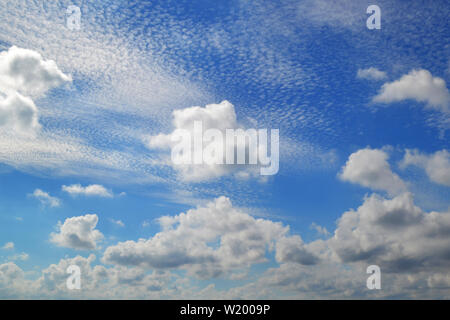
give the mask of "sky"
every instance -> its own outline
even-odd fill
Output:
[[[5,0],[0,5],[0,299],[422,299],[450,299],[450,26],[448,1],[248,1],[244,0],[218,1],[37,1]],[[279,131],[279,168],[271,175],[261,175],[262,164],[176,164],[171,156],[177,131],[193,134],[195,120],[222,133],[230,129]],[[381,10],[379,30],[367,28],[368,6],[376,4]],[[377,265],[381,273],[381,289],[369,290],[367,267]],[[68,288],[68,266],[80,267],[81,289]]]

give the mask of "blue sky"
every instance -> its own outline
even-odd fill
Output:
[[[39,3],[8,1],[0,7],[0,298],[297,298],[449,298],[450,178],[449,129],[450,119],[450,27],[448,21],[450,6],[444,0],[425,3],[418,1],[212,1],[46,1]],[[170,162],[170,151],[151,147],[156,136],[172,134],[178,121],[199,117],[209,104],[215,123],[225,123],[217,110],[226,104],[238,127],[280,129],[280,168],[277,175],[262,177],[246,166],[236,169],[210,168],[193,178]],[[380,291],[366,289],[366,267],[379,264],[386,284]],[[66,266],[80,264],[84,287],[76,292],[66,289]],[[373,3],[381,7],[381,29],[368,30],[366,8]],[[71,4],[80,7],[80,30],[69,30],[66,10]]]

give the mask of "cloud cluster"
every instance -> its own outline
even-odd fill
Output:
[[[0,127],[6,127],[15,130],[25,132],[34,132],[40,128],[38,120],[38,110],[31,97],[39,97],[49,90],[72,80],[70,76],[65,75],[57,66],[55,62],[51,60],[44,60],[40,54],[32,50],[24,49],[12,46],[9,50],[0,52]]]
[[[87,215],[69,218],[67,218],[63,224],[59,223],[58,226],[58,232],[50,234],[50,241],[58,246],[80,250],[93,250],[97,248],[97,242],[103,239],[103,234],[95,228],[98,222],[98,216],[95,214],[87,214]]]
[[[443,271],[448,270],[450,263],[450,212],[425,212],[414,204],[412,194],[406,192],[391,199],[385,199],[375,194],[365,199],[363,204],[357,210],[346,211],[339,220],[334,235],[329,241],[330,246],[343,262],[364,262],[378,265],[386,272],[404,272],[432,270]]]
[[[107,263],[128,266],[140,266],[153,269],[179,268],[187,270],[192,274],[204,278],[219,276],[233,269],[248,267],[253,264],[266,261],[266,251],[273,248],[276,240],[287,234],[288,228],[279,223],[273,222],[269,220],[257,219],[233,207],[229,199],[224,197],[220,197],[205,206],[190,210],[173,217],[165,216],[158,219],[163,230],[149,239],[141,239],[137,241],[125,241],[109,247],[105,250],[103,261]]]
[[[205,154],[209,154],[207,150],[222,150],[222,157],[216,162],[201,161],[199,164],[180,164],[167,160],[181,175],[184,180],[191,181],[200,181],[220,177],[229,174],[234,174],[238,177],[248,177],[257,173],[257,169],[255,165],[226,165],[226,155],[228,151],[233,151],[233,154],[249,154],[249,145],[248,141],[241,144],[236,143],[235,140],[227,139],[223,140],[213,137],[208,141],[204,141],[204,145],[200,148],[195,148],[192,139],[183,139],[186,134],[195,137],[195,128],[194,124],[196,121],[201,122],[203,131],[201,135],[208,129],[216,129],[220,131],[223,137],[226,137],[226,129],[243,129],[242,133],[235,132],[235,136],[237,136],[245,138],[245,129],[239,126],[233,105],[229,102],[225,100],[218,104],[208,104],[204,108],[197,106],[187,108],[173,111],[173,123],[174,131],[168,134],[160,134],[147,138],[147,144],[149,148],[154,149],[163,148],[161,149],[172,148],[172,157],[183,157],[183,153],[178,154],[173,150],[191,150],[191,154],[194,159],[199,156],[205,159]],[[261,154],[267,154],[266,146],[260,140],[254,153]],[[260,159],[254,164],[260,164]],[[197,154],[200,150],[204,154]],[[272,156],[276,153],[272,151]]]

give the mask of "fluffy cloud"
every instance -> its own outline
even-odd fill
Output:
[[[377,68],[371,67],[370,68],[364,69],[358,69],[357,73],[357,77],[362,79],[375,80],[381,80],[386,78],[387,77],[386,72],[378,70]]]
[[[349,158],[339,175],[340,179],[361,185],[372,189],[385,191],[392,195],[400,193],[406,190],[405,184],[398,175],[392,172],[389,163],[387,162],[388,154],[384,151],[376,149],[365,148],[351,154]]]
[[[302,239],[296,235],[294,236],[281,238],[276,245],[276,260],[281,263],[292,262],[298,263],[304,265],[313,265],[317,264],[319,260],[317,256],[310,252],[304,245]]]
[[[113,195],[111,191],[107,190],[104,186],[96,184],[89,185],[84,187],[79,184],[75,184],[68,186],[64,185],[62,186],[62,190],[74,196],[81,195],[90,196],[109,197],[109,198],[113,197]]]
[[[65,75],[57,66],[55,62],[51,60],[44,60],[40,54],[34,51],[20,48],[13,46],[7,51],[0,52],[0,127],[5,127],[24,132],[34,132],[40,128],[38,120],[38,110],[33,101],[30,97],[39,97],[49,90],[71,80],[70,76]]]
[[[162,230],[151,238],[137,241],[128,241],[119,243],[106,249],[104,254],[103,261],[112,264],[138,266],[160,269],[169,268],[178,268],[187,269],[190,273],[202,278],[218,276],[232,269],[248,267],[252,264],[265,261],[267,249],[273,249],[274,242],[287,233],[288,228],[278,223],[262,219],[257,219],[233,207],[229,199],[221,197],[203,207],[196,208],[172,217],[166,216],[159,219]]]
[[[69,218],[65,220],[64,224],[58,223],[58,233],[52,233],[49,240],[59,246],[80,250],[89,250],[96,249],[97,245],[97,242],[103,238],[103,234],[95,228],[98,222],[98,216],[95,214],[87,214],[87,215]]]
[[[7,250],[13,250],[14,248],[15,247],[13,242],[7,242],[2,248],[2,249]]]
[[[385,272],[399,272],[443,270],[447,270],[450,266],[450,212],[425,212],[414,204],[413,197],[410,193],[405,193],[390,199],[385,199],[375,194],[365,199],[364,203],[356,210],[345,212],[339,220],[338,225],[333,237],[329,241],[330,246],[343,262],[363,262],[379,265]]]
[[[406,150],[405,156],[401,162],[401,166],[404,167],[411,165],[417,166],[423,168],[427,174],[430,180],[436,183],[441,184],[446,186],[450,186],[450,153],[446,150],[437,151],[433,154],[428,155],[421,153],[417,150]]]
[[[1,89],[0,87],[0,127],[4,127],[13,131],[26,133],[30,131],[33,132],[39,129],[40,125],[38,121],[38,110],[31,98],[22,96],[21,94],[15,92],[2,98]]]
[[[56,197],[51,196],[50,194],[40,189],[35,189],[31,196],[35,198],[40,201],[42,205],[46,206],[55,207],[59,207],[61,204],[61,200]]]
[[[393,82],[385,83],[382,87],[378,95],[373,98],[374,102],[388,103],[410,99],[426,103],[430,108],[434,108],[445,112],[449,112],[450,100],[450,94],[443,79],[438,77],[433,77],[429,71],[421,69],[422,70],[413,70],[399,79]]]
[[[160,149],[172,148],[172,154],[176,157],[183,157],[173,151],[179,147],[183,150],[191,150],[192,160],[200,155],[201,163],[195,164],[176,164],[169,159],[167,160],[181,175],[184,180],[193,181],[197,181],[206,180],[223,176],[227,174],[233,173],[238,177],[249,177],[257,173],[257,169],[256,165],[262,165],[260,156],[255,163],[251,165],[225,165],[227,152],[233,151],[235,155],[239,153],[248,154],[250,149],[248,141],[242,144],[236,144],[234,140],[230,139],[220,140],[213,136],[209,142],[204,141],[204,145],[200,148],[194,148],[192,139],[183,139],[180,141],[180,135],[194,137],[195,133],[194,122],[201,122],[203,132],[200,133],[201,136],[207,129],[216,129],[226,138],[226,129],[242,129],[242,132],[235,131],[235,136],[242,137],[246,137],[246,132],[237,122],[234,106],[229,102],[225,100],[218,104],[211,104],[207,105],[203,108],[198,106],[173,111],[173,119],[172,123],[174,128],[173,132],[169,134],[160,134],[147,138],[147,146],[152,149]],[[209,150],[222,150],[222,157],[216,156],[217,161],[203,161]],[[266,154],[269,147],[259,140],[256,149],[257,155]],[[276,170],[275,174],[278,170],[278,159],[270,159],[270,166],[275,165]],[[203,158],[201,154],[197,154],[200,149],[203,153]],[[271,152],[271,155],[278,154],[277,152]],[[279,148],[279,146],[275,147],[272,143],[272,148]],[[272,132],[268,132],[270,138]]]
[[[25,279],[25,275],[24,271],[20,268],[13,262],[9,262],[4,264],[0,264],[0,297],[3,299],[14,299],[23,298],[24,294],[29,287],[27,282]]]
[[[170,284],[180,287],[174,280],[174,276],[167,272],[148,272],[139,268],[126,268],[122,267],[106,268],[101,265],[95,265],[96,256],[92,254],[87,257],[77,256],[73,258],[61,259],[58,263],[53,264],[42,270],[39,277],[35,280],[26,280],[24,271],[12,262],[0,265],[0,298],[39,299],[155,299],[181,293],[175,288],[171,288]],[[68,277],[67,268],[73,265],[79,266],[81,273],[81,290],[68,290],[66,284]]]
[[[51,60],[44,60],[42,56],[35,51],[12,46],[8,51],[4,51],[0,53],[0,87],[3,91],[10,92],[19,92],[26,95],[35,96],[40,96],[52,88],[58,87],[64,83],[72,80],[70,76],[65,75],[57,66],[55,62]]]

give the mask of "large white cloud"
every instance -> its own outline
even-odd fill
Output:
[[[406,192],[391,199],[385,199],[375,194],[365,199],[363,204],[356,210],[345,212],[339,220],[334,235],[329,241],[329,245],[343,262],[356,262],[360,261],[378,265],[385,271],[390,272],[431,271],[435,270],[446,271],[450,266],[450,212],[425,212],[414,204],[412,194]]]
[[[438,77],[433,77],[429,71],[422,69],[418,70],[413,70],[396,81],[385,83],[378,94],[373,99],[374,102],[388,103],[410,99],[426,103],[428,107],[437,109],[446,112],[450,112],[450,93],[446,86],[446,81]]]
[[[103,234],[95,228],[98,222],[98,216],[95,214],[87,214],[87,215],[69,218],[67,218],[63,224],[59,223],[58,228],[58,232],[50,234],[50,241],[59,246],[80,250],[92,250],[97,248],[97,242],[103,238]]]
[[[34,132],[40,128],[38,120],[38,110],[31,97],[37,97],[42,96],[45,92],[66,82],[71,81],[71,77],[66,75],[59,69],[54,61],[50,60],[44,60],[40,54],[32,50],[24,49],[13,46],[7,51],[0,52],[0,127],[5,126],[9,129],[25,132]]]
[[[229,102],[225,100],[218,104],[208,104],[204,108],[197,106],[187,108],[173,111],[173,123],[174,131],[168,134],[159,134],[148,138],[147,143],[148,147],[152,149],[161,148],[174,148],[174,146],[182,146],[184,150],[192,150],[192,158],[195,158],[199,149],[205,153],[207,148],[214,146],[214,149],[219,149],[223,150],[221,162],[225,164],[209,163],[205,161],[198,164],[183,164],[173,163],[170,159],[166,160],[179,172],[184,180],[193,181],[200,181],[223,176],[232,173],[239,177],[248,177],[254,174],[258,174],[256,164],[261,165],[260,157],[255,165],[232,165],[226,164],[226,155],[229,150],[234,150],[235,154],[241,153],[248,154],[250,149],[248,141],[243,144],[237,144],[229,139],[218,141],[215,138],[208,142],[204,142],[204,148],[196,149],[194,148],[192,139],[179,140],[180,133],[184,132],[190,134],[194,138],[194,124],[196,121],[201,122],[202,126],[203,132],[209,129],[216,129],[220,131],[223,137],[226,137],[226,129],[244,129],[241,133],[235,132],[236,136],[246,137],[246,129],[240,126],[237,121],[234,106]],[[269,147],[258,141],[256,148],[258,155],[262,153],[266,155]],[[278,168],[278,159],[272,159],[271,165],[275,164],[277,174]],[[271,155],[278,154],[278,149],[274,152],[274,146],[272,145]],[[271,130],[267,133],[269,141],[271,141]],[[202,158],[205,159],[204,153]]]
[[[400,193],[406,190],[406,185],[397,174],[393,173],[387,160],[389,155],[383,150],[366,148],[365,149],[361,149],[351,155],[339,174],[340,179],[361,185],[372,189],[385,191],[392,195]]]
[[[246,268],[253,264],[266,261],[267,250],[272,248],[276,240],[283,237],[289,229],[281,224],[269,220],[257,219],[233,207],[229,199],[221,197],[203,207],[196,208],[172,217],[166,216],[159,219],[160,226],[164,229],[149,239],[141,239],[137,241],[128,241],[119,243],[106,249],[102,260],[107,263],[122,265],[142,266],[148,268],[164,269],[169,268],[182,268],[199,277],[214,277],[236,268]]]
[[[13,46],[7,51],[0,52],[0,87],[3,92],[19,92],[25,95],[32,96],[39,96],[52,89],[72,80],[70,76],[66,75],[61,71],[53,60],[44,60],[42,56],[37,52],[32,50],[20,48]]]
[[[406,150],[405,156],[401,162],[401,165],[404,167],[411,165],[417,166],[423,168],[427,174],[430,180],[436,183],[448,186],[450,186],[450,154],[446,149],[434,152],[433,154],[424,154],[416,150]]]

